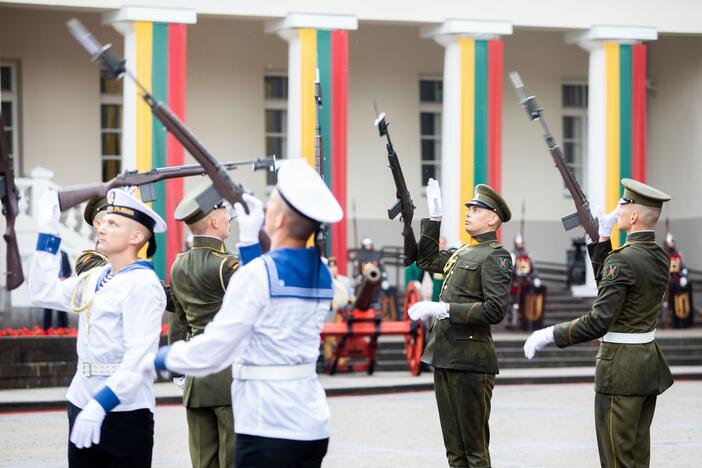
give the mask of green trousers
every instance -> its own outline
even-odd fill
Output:
[[[189,450],[193,468],[228,468],[234,466],[234,455],[235,439],[232,406],[217,406],[196,408],[186,407],[189,439]]]
[[[496,375],[436,368],[434,372],[435,393],[439,414],[441,427],[449,465],[453,467],[487,468],[491,466],[489,451],[489,418],[491,406],[491,399]]]
[[[649,468],[650,452],[650,428],[654,413],[657,397],[653,395],[645,396],[627,396],[596,393],[595,402],[595,423],[600,460],[602,468]]]

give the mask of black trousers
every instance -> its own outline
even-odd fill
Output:
[[[57,328],[67,328],[69,323],[68,316],[67,312],[56,310],[57,318]],[[42,328],[43,330],[47,330],[52,327],[52,321],[53,309],[44,309]]]
[[[68,410],[69,426],[68,459],[70,468],[147,468],[151,467],[153,443],[154,427],[153,413],[148,409],[144,409],[122,412],[112,412],[107,414],[101,428],[100,443],[89,448],[79,449],[70,441],[70,433],[76,418],[81,409],[69,402]]]
[[[329,438],[310,441],[303,441],[265,437],[236,433],[235,468],[319,468],[327,451]]]

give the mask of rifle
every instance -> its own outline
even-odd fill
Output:
[[[387,140],[386,148],[389,167],[392,173],[396,189],[396,196],[397,200],[387,209],[389,219],[393,220],[400,214],[400,219],[403,224],[402,236],[404,237],[404,265],[409,266],[417,260],[418,251],[416,238],[412,226],[412,222],[415,208],[406,184],[398,158],[391,141],[388,129],[389,123],[385,118],[385,113],[378,113],[377,108],[374,103],[375,112],[377,116],[374,126],[378,127],[380,137],[386,136]]]
[[[4,128],[4,121],[0,112],[0,196],[2,204],[2,213],[5,217],[6,221],[6,229],[3,237],[6,242],[7,253],[6,258],[7,275],[6,280],[6,286],[7,290],[12,290],[20,286],[24,282],[24,277],[19,249],[15,232],[15,221],[18,214],[18,201],[20,197],[17,191],[14,181],[14,172],[13,161],[10,155]]]
[[[188,165],[154,168],[145,172],[127,171],[106,182],[87,184],[65,187],[58,192],[59,203],[61,211],[68,209],[92,198],[105,197],[109,189],[133,186],[139,187],[142,201],[147,202],[155,200],[155,192],[153,184],[163,180],[208,174],[200,164],[188,164]],[[248,161],[240,161],[224,163],[221,165],[227,170],[233,170],[245,165],[251,165],[254,171],[262,169],[274,170],[276,160],[274,156]]]
[[[164,104],[153,97],[149,92],[125,66],[125,60],[121,59],[112,49],[110,44],[103,45],[98,42],[79,20],[73,18],[67,22],[68,29],[73,36],[88,52],[92,56],[94,61],[99,61],[114,78],[121,78],[126,75],[136,84],[140,91],[142,99],[148,104],[153,114],[165,127],[197,161],[212,180],[213,188],[202,193],[196,200],[199,206],[204,209],[215,205],[223,198],[232,205],[240,203],[248,215],[250,209],[243,199],[244,187],[236,183],[230,178],[222,164],[212,155],[208,151],[177,116]],[[259,240],[263,253],[270,249],[270,240],[263,230],[259,233]]]
[[[510,72],[510,78],[522,105],[531,120],[538,120],[541,125],[544,135],[544,139],[549,148],[553,160],[562,177],[567,188],[571,195],[577,211],[561,219],[566,232],[581,225],[592,241],[599,239],[598,228],[598,220],[591,214],[589,203],[575,176],[565,160],[563,153],[550,132],[542,114],[542,109],[538,107],[534,97],[527,94],[518,72]]]
[[[315,164],[319,175],[324,181],[324,163],[323,144],[321,130],[321,123],[319,115],[323,104],[321,89],[321,84],[319,80],[319,70],[317,70],[317,75],[314,83],[315,113],[316,124],[315,125]],[[321,223],[315,241],[316,247],[321,256],[328,256],[327,246],[329,225],[326,223]]]

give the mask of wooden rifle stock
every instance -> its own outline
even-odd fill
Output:
[[[530,119],[538,121],[542,128],[544,139],[548,147],[553,160],[573,200],[576,212],[562,218],[562,222],[566,231],[570,230],[578,226],[582,226],[589,237],[595,242],[599,239],[597,219],[593,217],[589,207],[589,203],[574,174],[566,162],[563,154],[550,131],[542,115],[542,110],[537,104],[534,97],[528,95],[520,76],[517,72],[510,72],[510,78],[522,105]]]

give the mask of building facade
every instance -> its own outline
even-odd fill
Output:
[[[544,109],[550,127],[593,204],[611,210],[619,195],[618,178],[637,177],[673,195],[664,212],[689,266],[702,269],[702,255],[697,247],[702,225],[702,190],[696,179],[702,172],[702,68],[702,26],[697,21],[702,5],[684,1],[608,2],[598,0],[574,7],[559,1],[501,1],[475,8],[461,2],[324,2],[138,1],[83,1],[8,1],[0,5],[0,58],[2,111],[18,176],[34,181],[37,175],[44,187],[103,181],[124,170],[192,162],[154,123],[147,108],[137,98],[134,83],[108,79],[67,32],[65,21],[76,16],[103,42],[109,42],[153,93],[171,106],[220,161],[249,159],[273,153],[280,157],[304,156],[313,164],[315,109],[311,85],[319,74],[328,107],[319,113],[328,165],[325,178],[345,207],[346,221],[332,232],[332,253],[339,255],[369,236],[379,245],[401,245],[401,224],[387,220],[386,208],[396,199],[384,145],[374,126],[374,104],[388,116],[392,138],[417,209],[415,219],[426,216],[424,186],[430,176],[440,179],[447,213],[443,231],[451,243],[462,242],[462,204],[478,182],[497,186],[513,208],[515,221],[502,227],[503,243],[511,245],[525,203],[526,244],[535,259],[563,263],[574,232],[564,232],[559,219],[574,209],[551,160],[537,124],[527,121],[507,74],[516,69]],[[169,220],[168,254],[159,259],[162,273],[182,244],[182,229],[172,219],[173,205],[196,179],[161,186],[159,207]],[[263,199],[268,196],[273,181],[270,175],[240,169],[232,175]],[[88,234],[72,216],[69,226],[89,242]],[[26,201],[28,217],[21,227],[31,233],[31,201]],[[21,250],[29,256],[33,246],[29,236],[22,239]]]

